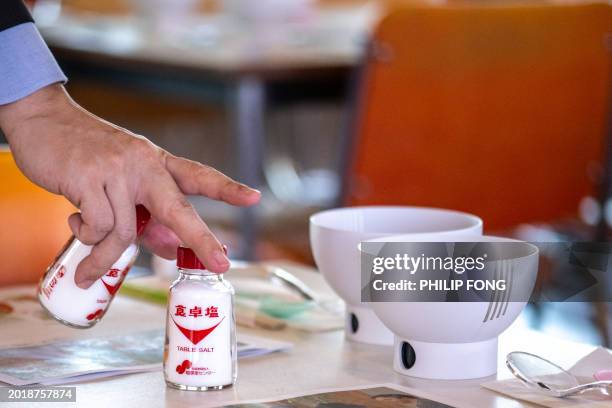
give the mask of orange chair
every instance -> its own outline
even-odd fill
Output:
[[[612,9],[608,4],[515,6],[498,5],[412,6],[395,9],[385,17],[375,32],[372,51],[366,61],[355,147],[346,180],[344,205],[403,204],[445,207],[472,212],[483,217],[487,229],[503,229],[525,222],[543,222],[576,215],[579,202],[584,196],[595,195],[602,171],[610,84],[610,35],[612,31]]]
[[[75,211],[71,204],[62,197],[47,192],[29,181],[18,169],[9,150],[0,150],[0,219],[0,287],[15,284],[33,283],[37,281],[71,235],[67,222],[68,215]]]

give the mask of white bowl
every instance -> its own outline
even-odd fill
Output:
[[[326,280],[335,291],[347,304],[347,314],[345,330],[348,339],[365,343],[389,345],[393,343],[393,335],[378,319],[367,304],[361,302],[360,255],[358,246],[361,241],[398,234],[409,234],[417,239],[434,234],[439,238],[451,240],[462,235],[482,234],[482,220],[473,215],[457,211],[420,207],[382,206],[341,208],[320,212],[310,217],[310,237],[311,247],[316,264]]]
[[[497,340],[499,335],[514,322],[528,301],[519,301],[518,296],[513,295],[512,299],[517,301],[477,302],[374,302],[370,304],[376,315],[395,334],[393,366],[396,372],[411,376],[432,379],[465,379],[486,377],[495,374],[497,367]],[[538,265],[538,248],[531,244],[505,238],[477,235],[472,237],[466,236],[454,239],[453,242],[517,242],[516,252],[507,258],[505,262],[510,263],[515,272],[512,281],[512,289],[515,294],[523,293],[522,299],[526,299],[533,289],[537,277]],[[379,242],[415,242],[414,237],[404,235],[372,240]],[[443,242],[446,240],[434,238],[418,242]]]

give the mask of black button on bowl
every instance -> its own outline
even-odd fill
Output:
[[[356,333],[358,330],[359,326],[359,322],[357,317],[355,314],[351,313],[350,316],[350,324],[352,332],[352,333]]]
[[[414,348],[407,342],[402,342],[401,351],[401,360],[403,365],[405,369],[409,369],[413,367],[415,363],[416,359],[416,354]]]

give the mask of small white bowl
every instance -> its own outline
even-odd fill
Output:
[[[373,206],[371,207],[347,207],[319,212],[310,217],[310,239],[311,247],[316,264],[326,280],[335,291],[347,304],[347,315],[345,325],[345,332],[348,339],[365,343],[387,345],[393,344],[393,335],[376,316],[367,303],[361,303],[360,255],[358,246],[361,241],[398,234],[408,234],[416,238],[432,235],[451,241],[462,235],[480,235],[482,231],[482,220],[474,215],[456,211],[421,207],[386,206]]]
[[[505,260],[507,268],[513,268],[514,272],[512,281],[513,299],[518,301],[476,302],[375,302],[369,303],[379,319],[395,334],[393,366],[398,373],[419,378],[452,380],[487,377],[496,373],[497,367],[497,350],[498,336],[514,322],[526,305],[527,301],[519,301],[518,291],[523,292],[521,299],[526,299],[533,289],[537,277],[539,248],[531,244],[506,238],[476,235],[472,237],[465,236],[448,240],[455,242],[517,242],[516,251]],[[371,240],[377,242],[445,242],[446,240],[433,237],[416,241],[412,235],[403,235]]]

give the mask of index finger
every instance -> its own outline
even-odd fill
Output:
[[[174,156],[168,154],[166,161],[166,168],[175,180],[181,191],[187,194],[198,195],[202,195],[215,200],[223,201],[229,204],[240,206],[250,206],[255,204],[259,201],[261,193],[257,190],[249,187],[232,179],[221,172],[213,168],[191,160]]]
[[[184,244],[192,248],[198,257],[210,271],[220,273],[227,271],[229,267],[229,261],[224,252],[221,244],[203,221],[169,174],[160,174],[154,181],[144,188],[143,203],[149,210],[155,219],[172,230]]]

